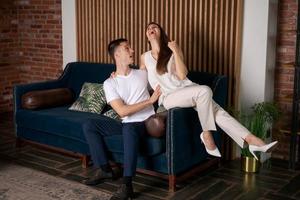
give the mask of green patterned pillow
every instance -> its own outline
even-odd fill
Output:
[[[104,94],[103,84],[95,83],[84,83],[81,90],[79,97],[72,105],[69,109],[79,111],[96,113],[101,114],[102,111],[106,104],[105,93]]]
[[[116,120],[121,121],[121,118],[120,117],[115,110],[111,109],[107,111],[108,112],[103,113],[103,115],[111,118]]]

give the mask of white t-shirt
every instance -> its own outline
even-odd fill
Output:
[[[147,88],[148,84],[147,73],[145,70],[139,70],[131,69],[130,73],[126,76],[118,75],[113,78],[108,78],[104,83],[104,89],[107,102],[109,103],[113,100],[122,99],[125,104],[130,105],[135,104],[141,102],[150,98],[150,96]],[[138,122],[143,121],[155,113],[153,106],[149,106],[144,109],[129,116],[122,118],[122,122]]]

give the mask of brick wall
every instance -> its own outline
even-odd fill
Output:
[[[279,146],[273,154],[273,156],[279,158],[288,159],[289,151],[290,136],[288,134],[284,134],[280,129],[281,129],[291,122],[292,104],[293,88],[294,72],[294,68],[296,48],[295,49],[296,43],[297,13],[298,9],[297,0],[280,0],[279,3],[278,33],[277,42],[277,55],[276,62],[277,60],[275,75],[275,100],[281,108],[282,114],[282,119],[278,123],[274,132],[273,137],[280,141]]]
[[[18,28],[21,46],[20,50],[21,58],[23,64],[21,68],[21,80],[24,82],[34,82],[56,78],[61,73],[62,65],[62,34],[61,11],[61,0],[18,0],[17,2],[19,22],[19,28]]]
[[[12,88],[14,84],[34,82],[53,79],[57,78],[62,73],[62,35],[61,12],[61,0],[17,0],[13,1],[5,0],[0,0],[0,8],[5,9],[7,13],[12,13],[11,16],[12,20],[4,19],[5,23],[0,25],[0,31],[7,28],[16,34],[12,36],[11,34],[6,33],[8,42],[16,41],[16,47],[10,52],[12,59],[8,59],[6,67],[0,67],[1,77],[5,77],[6,81],[1,80],[0,93],[0,112],[12,110]],[[0,51],[0,55],[5,53],[4,57],[7,57],[8,52],[1,48]]]
[[[0,78],[0,111],[4,110],[8,110],[11,106],[12,93],[11,91],[14,84],[20,83],[20,75],[18,65],[20,62],[18,54],[18,49],[19,45],[17,25],[17,10],[15,5],[13,1],[3,0],[0,4]]]
[[[0,64],[1,66],[8,65],[14,63],[15,63],[17,55],[16,50],[18,43],[17,21],[17,13],[14,5],[12,1],[4,0],[0,5],[0,58]]]

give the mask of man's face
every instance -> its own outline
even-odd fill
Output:
[[[134,51],[130,46],[128,42],[122,42],[117,48],[115,52],[115,57],[116,61],[125,65],[133,64],[134,62]]]

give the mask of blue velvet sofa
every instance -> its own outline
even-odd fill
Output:
[[[69,88],[74,92],[74,102],[79,95],[82,86],[84,82],[89,82],[102,83],[115,69],[114,64],[104,64],[80,62],[74,62],[67,65],[61,77],[56,80],[44,82],[21,85],[14,86],[14,112],[17,141],[27,142],[44,146],[66,153],[67,152],[81,156],[83,160],[83,166],[87,166],[89,152],[89,148],[82,131],[82,126],[86,119],[90,118],[97,119],[112,126],[119,127],[115,130],[121,130],[120,122],[99,114],[88,113],[68,110],[70,105],[34,110],[23,109],[21,105],[21,99],[22,95],[30,91],[51,89],[56,88]],[[138,167],[140,172],[156,175],[169,180],[169,189],[174,191],[176,182],[182,179],[180,177],[187,177],[198,168],[202,168],[215,159],[209,159],[204,147],[199,138],[201,132],[201,128],[196,111],[192,108],[175,108],[168,111],[166,136],[162,138],[154,138],[149,136],[143,145],[138,160]],[[213,99],[222,106],[225,106],[227,97],[227,79],[225,76],[199,72],[190,72],[188,76],[192,81],[210,86],[213,91]],[[122,135],[113,135],[105,138],[107,148],[111,155],[111,159],[118,163],[123,163],[123,153]],[[221,130],[213,134],[219,148],[221,144]]]

